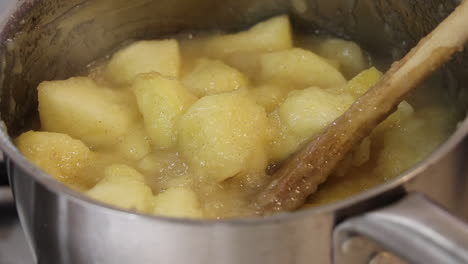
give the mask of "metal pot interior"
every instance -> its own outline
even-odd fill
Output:
[[[88,64],[105,56],[120,46],[125,41],[137,39],[152,39],[170,35],[203,30],[231,31],[238,30],[273,15],[286,13],[290,15],[295,31],[314,32],[318,30],[332,35],[354,40],[372,54],[392,60],[399,59],[453,9],[459,1],[453,0],[444,1],[426,0],[415,1],[397,0],[363,0],[359,1],[329,0],[325,1],[317,0],[229,0],[225,1],[205,0],[133,0],[43,0],[41,1],[20,1],[15,13],[10,17],[0,18],[5,24],[3,31],[0,35],[0,115],[6,126],[8,133],[12,138],[25,131],[37,127],[38,122],[36,88],[41,81],[63,79],[85,72]],[[441,82],[440,87],[450,100],[454,108],[453,113],[459,120],[463,120],[468,104],[468,96],[465,87],[468,87],[468,51],[457,55],[451,63],[442,70],[436,79]]]

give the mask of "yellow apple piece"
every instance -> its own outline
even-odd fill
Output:
[[[321,88],[332,88],[341,87],[346,85],[346,80],[341,73],[323,58],[307,50],[296,48],[263,54],[260,59],[261,66],[260,79],[265,82],[272,82],[282,84],[297,89],[301,89],[313,86],[317,86]]]
[[[195,95],[199,97],[232,91],[239,89],[239,88],[247,86],[247,78],[242,73],[218,60],[204,59],[204,58],[197,61],[193,71],[183,78],[182,82],[186,88],[190,90]]]
[[[101,202],[105,203],[124,209],[134,210],[147,213],[151,212],[153,204],[152,202],[153,196],[151,190],[145,182],[144,176],[134,169],[124,164],[115,164],[105,168],[104,177],[92,188],[86,192],[88,196]]]
[[[195,192],[188,188],[184,187],[176,187],[174,188],[170,188],[159,194],[154,198],[154,205],[153,214],[158,215],[171,217],[190,218],[203,218],[203,212],[200,206],[200,203]]]
[[[46,132],[41,132],[29,131],[19,136],[15,141],[15,143],[21,153],[32,162],[59,181],[65,184],[80,188],[88,187],[94,183],[92,175],[84,175],[78,174],[80,170],[88,165],[93,159],[93,154],[85,144],[79,140],[72,138],[65,134]]]
[[[114,54],[105,69],[104,74],[108,80],[119,85],[126,85],[131,83],[138,74],[152,72],[156,72],[169,77],[179,77],[180,61],[179,46],[177,41],[173,39],[169,39],[167,40],[162,40],[140,41],[134,43],[120,50]]]
[[[343,73],[345,77],[349,79],[352,78],[365,69],[369,66],[368,60],[364,53],[359,46],[355,42],[339,39],[325,39],[318,44],[316,48],[316,52],[321,56],[334,61],[338,62],[339,68]]]
[[[302,90],[291,91],[286,99],[270,117],[277,131],[276,137],[272,142],[271,150],[273,160],[278,161],[284,159],[297,150],[306,141],[312,138],[321,132],[331,123],[348,109],[353,102],[353,98],[349,95],[345,93],[340,94],[332,93],[317,87],[313,87]]]
[[[273,111],[278,105],[284,101],[291,89],[277,85],[269,84],[265,84],[253,88],[249,90],[250,95],[255,99],[256,103],[264,107],[267,112]]]
[[[51,132],[64,133],[81,140],[89,146],[106,146],[113,145],[120,141],[122,137],[126,135],[133,122],[138,118],[138,113],[134,105],[127,102],[115,91],[97,86],[95,82],[89,78],[85,77],[77,77],[62,81],[51,81],[43,82],[39,85],[38,90],[39,111],[42,129]]]
[[[264,150],[266,146],[268,123],[265,110],[248,97],[238,93],[227,93],[203,97],[195,103],[183,114],[178,124],[179,132],[178,148],[183,158],[196,173],[213,182],[220,182],[235,175],[244,170],[253,169],[263,170],[266,165],[266,157]]]
[[[181,50],[184,55],[190,57],[206,56],[220,59],[225,58],[234,54],[238,54],[266,52],[287,49],[292,47],[293,43],[292,38],[291,25],[287,16],[277,16],[257,24],[247,30],[232,34],[225,34],[207,37],[199,37],[195,39],[186,40],[181,42]]]
[[[356,98],[364,94],[370,88],[378,82],[381,78],[383,74],[378,70],[374,67],[372,67],[368,69],[361,72],[348,82],[348,83],[345,90],[355,97]]]
[[[146,73],[138,76],[133,84],[132,89],[137,99],[138,107],[144,118],[144,122],[147,134],[151,140],[153,146],[159,149],[167,149],[173,147],[176,141],[176,134],[174,130],[174,125],[179,116],[197,99],[189,91],[182,86],[178,80],[167,78],[157,73]]]
[[[151,148],[149,138],[146,133],[144,126],[141,122],[132,126],[128,133],[117,146],[118,152],[124,157],[131,160],[139,160],[146,156],[147,154],[151,152]]]
[[[402,101],[398,106],[396,111],[390,115],[387,119],[382,122],[372,131],[372,135],[378,136],[383,134],[387,132],[386,131],[396,127],[398,127],[412,118],[413,118],[414,114],[414,108],[406,101]]]

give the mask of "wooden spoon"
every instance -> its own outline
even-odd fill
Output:
[[[463,49],[464,44],[468,39],[468,0],[464,0],[433,32],[424,38],[401,60],[393,64],[378,83],[357,99],[351,107],[341,116],[337,119],[319,136],[310,142],[297,153],[288,159],[282,167],[273,175],[274,179],[266,189],[257,196],[253,206],[259,215],[269,215],[275,212],[294,210],[302,206],[309,195],[316,191],[318,185],[325,181],[348,152],[365,137],[382,121],[392,113],[407,93],[417,86],[428,76],[451,58],[452,54]]]

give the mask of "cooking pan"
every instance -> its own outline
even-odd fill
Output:
[[[388,261],[407,261],[411,263],[468,263],[468,229],[464,221],[468,219],[467,145],[464,139],[468,129],[468,122],[463,122],[468,104],[468,52],[458,54],[453,61],[438,73],[444,91],[452,100],[453,114],[460,122],[450,138],[427,158],[395,179],[353,197],[328,205],[270,217],[216,221],[175,219],[145,215],[125,211],[95,202],[57,182],[23,157],[10,141],[21,132],[37,127],[37,108],[36,87],[41,80],[62,79],[85,72],[88,64],[116,49],[125,41],[137,39],[151,39],[188,31],[211,30],[236,31],[276,14],[289,14],[297,31],[320,31],[337,36],[352,39],[374,54],[394,60],[400,58],[423,36],[436,26],[460,2],[455,0],[438,1],[430,0],[207,0],[1,0],[0,6],[0,113],[3,126],[0,131],[0,148],[5,154],[8,173],[19,215],[36,262],[41,264],[154,263],[180,264],[193,263],[293,264],[328,263],[384,263]]]

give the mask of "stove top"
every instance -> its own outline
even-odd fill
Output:
[[[26,241],[24,233],[22,229],[13,203],[0,202],[0,264],[34,264],[33,259]],[[7,201],[13,201],[10,199],[11,195],[10,190],[5,186],[0,186],[0,200]]]

